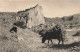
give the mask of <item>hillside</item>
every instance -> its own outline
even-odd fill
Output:
[[[51,23],[56,23],[54,24],[58,23],[62,24],[66,27],[70,28],[71,26],[71,28],[74,27],[80,27],[80,12],[79,14],[75,14],[70,16],[64,16],[61,18],[57,17],[53,18],[46,18],[45,16],[45,21]]]
[[[12,25],[16,20],[11,17],[8,16],[9,19],[8,19],[5,17],[4,16],[3,14],[4,19],[6,20],[4,21],[0,16],[0,52],[44,52],[48,51],[49,52],[53,52],[53,49],[48,49],[46,44],[42,44],[41,41],[41,37],[37,34],[28,29],[23,29],[18,27],[18,32],[16,33],[10,33],[9,30],[14,26]],[[7,20],[7,24],[6,22]],[[55,49],[54,51],[56,51]],[[57,51],[59,51],[58,49]],[[5,13],[5,15],[6,15],[6,14]],[[45,48],[45,46],[46,46],[46,47]]]
[[[78,36],[74,37],[71,35],[73,35],[77,32],[75,31],[69,31],[66,33],[67,39],[67,41],[65,41],[65,45],[61,46],[63,45],[57,45],[58,41],[57,40],[53,40],[54,44],[52,44],[48,45],[47,42],[47,41],[44,43],[40,43],[42,42],[41,38],[42,39],[39,35],[39,34],[33,32],[29,29],[25,28],[27,29],[25,29],[18,27],[18,32],[16,33],[10,33],[9,30],[13,27],[13,23],[17,22],[17,19],[16,21],[14,15],[13,15],[10,13],[6,14],[6,13],[2,15],[0,15],[0,52],[54,52],[52,51],[57,52],[79,52],[80,50],[80,40],[79,42],[80,37],[76,37]],[[16,14],[15,12],[14,14]]]

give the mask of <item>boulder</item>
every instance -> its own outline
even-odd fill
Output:
[[[22,17],[26,19],[27,27],[28,28],[32,28],[34,26],[41,25],[39,24],[44,24],[45,22],[45,20],[43,14],[42,7],[37,4],[36,6],[29,9],[27,9],[24,11],[17,12],[21,15],[22,13]]]

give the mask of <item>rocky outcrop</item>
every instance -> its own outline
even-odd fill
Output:
[[[42,7],[38,5],[36,5],[36,6],[29,9],[24,10],[26,11],[21,11],[17,13],[21,15],[21,17],[22,17],[26,19],[27,27],[28,28],[32,28],[30,27],[36,26],[42,24],[46,23],[45,22],[45,20],[43,14]]]

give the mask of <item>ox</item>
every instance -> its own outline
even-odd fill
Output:
[[[64,31],[57,25],[53,29],[47,31],[46,32],[43,30],[40,32],[42,39],[42,43],[44,43],[46,40],[48,40],[48,45],[50,40],[51,41],[51,43],[54,43],[52,42],[52,39],[57,39],[59,41],[58,44],[60,44],[60,42],[62,41],[62,44],[64,44],[64,34],[65,34],[65,31]],[[42,33],[41,32],[42,32]],[[45,33],[44,32],[45,32]]]

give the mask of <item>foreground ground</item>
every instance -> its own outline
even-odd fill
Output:
[[[47,42],[47,40],[45,43],[41,43],[41,38],[38,34],[33,32],[30,30],[26,28],[27,29],[23,29],[18,27],[18,32],[16,33],[10,33],[9,31],[11,27],[12,29],[12,23],[16,20],[14,19],[15,20],[8,19],[4,21],[1,19],[0,20],[0,52],[80,52],[80,40],[79,42],[80,37],[78,36],[73,36],[77,31],[77,29],[69,31],[70,30],[67,30],[66,35],[66,39],[64,43],[66,44],[64,45],[57,45],[58,41],[57,40],[53,40],[54,44],[52,44],[48,45]]]

